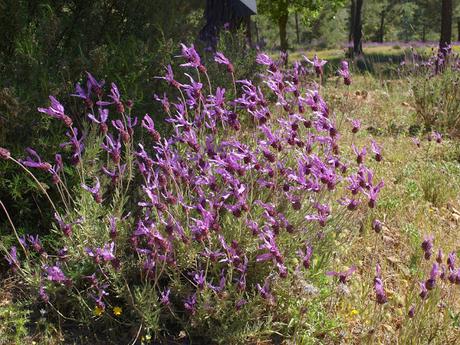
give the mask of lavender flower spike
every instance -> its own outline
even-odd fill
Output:
[[[218,64],[222,64],[226,66],[229,73],[234,73],[234,68],[232,64],[221,52],[217,52],[215,55],[214,59]]]
[[[94,186],[92,187],[88,186],[84,184],[81,184],[81,187],[91,193],[96,203],[101,203],[102,201],[102,197],[100,191],[100,183],[98,178],[96,176],[96,182]]]
[[[49,99],[51,100],[51,106],[47,108],[42,108],[40,107],[36,109],[40,112],[44,113],[52,117],[60,120],[64,122],[66,126],[70,128],[72,125],[72,119],[64,113],[64,108],[62,104],[54,97],[49,95]]]

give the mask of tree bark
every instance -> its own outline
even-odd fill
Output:
[[[287,31],[286,30],[288,18],[288,14],[286,12],[285,14],[281,14],[278,20],[279,31],[280,39],[280,50],[284,52],[287,52],[288,48]]]
[[[386,9],[382,9],[381,13],[380,14],[380,22],[379,33],[378,42],[383,43],[384,41],[384,31],[385,19]]]
[[[358,56],[363,54],[362,45],[362,21],[361,17],[362,11],[363,0],[356,0],[354,7],[353,30],[352,29],[353,41],[353,56]]]
[[[299,27],[298,18],[298,14],[299,13],[295,12],[295,24],[296,32],[297,44],[300,45],[300,36]]]
[[[457,41],[460,41],[460,18],[458,19],[457,20],[457,26],[458,34]]]
[[[440,50],[445,54],[447,52],[445,48],[449,46],[451,42],[452,28],[452,0],[442,0],[441,17],[441,33],[439,45]]]

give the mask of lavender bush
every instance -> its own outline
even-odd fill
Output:
[[[158,132],[155,113],[138,117],[131,113],[132,104],[123,99],[116,85],[99,81],[88,73],[86,85],[76,85],[75,96],[87,105],[87,122],[78,129],[74,124],[78,114],[67,114],[65,106],[52,96],[50,106],[37,109],[62,123],[67,138],[53,162],[44,161],[40,154],[28,147],[25,159],[15,159],[6,148],[0,148],[0,158],[14,162],[35,179],[34,171],[45,171],[61,197],[60,201],[47,198],[54,210],[56,240],[45,243],[37,236],[20,237],[11,221],[18,243],[6,250],[6,259],[17,278],[37,296],[40,306],[64,318],[90,323],[117,324],[133,328],[135,340],[143,335],[178,335],[182,330],[190,337],[206,335],[215,342],[236,343],[275,332],[292,337],[312,326],[305,308],[313,310],[327,295],[327,276],[336,277],[337,283],[345,286],[355,270],[354,266],[343,272],[332,271],[330,259],[335,251],[332,238],[343,229],[353,227],[365,211],[375,208],[383,184],[365,164],[372,158],[363,147],[352,147],[357,156],[347,159],[334,113],[323,99],[321,86],[314,81],[314,70],[321,79],[324,61],[313,60],[313,71],[296,62],[291,70],[281,70],[280,65],[265,54],[258,54],[257,63],[267,68],[260,85],[250,80],[234,80],[234,65],[223,54],[217,53],[214,60],[234,81],[234,99],[227,98],[228,90],[213,86],[199,55],[193,46],[182,45],[180,58],[188,82],[179,82],[170,66],[161,78],[171,86],[171,95],[156,95],[172,128],[172,135],[165,138]],[[376,301],[381,304],[387,302],[379,268],[375,280]],[[74,169],[80,178],[80,186],[68,189],[65,172]],[[347,63],[341,63],[340,72],[346,85],[352,83]],[[383,160],[379,146],[373,141],[372,148],[376,161]],[[357,121],[349,131],[358,132]]]
[[[437,51],[433,50],[431,57],[425,58],[413,51],[411,55],[402,65],[403,75],[408,77],[415,105],[417,119],[420,120],[428,131],[434,129],[446,132],[453,136],[458,136],[460,132],[460,93],[458,85],[460,81],[458,72],[460,67],[460,63],[459,56],[448,47],[445,51]]]

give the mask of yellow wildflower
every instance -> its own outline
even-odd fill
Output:
[[[113,312],[115,316],[120,316],[122,313],[122,308],[118,306],[116,306],[113,308]]]
[[[97,306],[96,306],[93,311],[93,312],[95,316],[99,316],[103,314],[104,311],[101,307]]]
[[[350,316],[353,316],[351,317],[358,315],[359,313],[359,311],[355,309],[354,309],[350,311]]]

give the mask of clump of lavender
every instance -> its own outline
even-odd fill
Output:
[[[120,295],[127,296],[128,305],[138,297],[132,291],[151,291],[149,303],[162,307],[159,314],[197,320],[203,312],[230,300],[234,312],[250,307],[249,299],[256,293],[269,308],[277,305],[277,285],[294,278],[292,274],[299,266],[291,267],[299,255],[308,275],[312,264],[313,247],[331,233],[338,231],[357,209],[375,208],[384,181],[377,182],[373,172],[365,164],[366,147],[360,150],[354,147],[357,157],[355,163],[339,153],[342,143],[335,115],[326,102],[321,91],[301,81],[305,73],[297,63],[291,71],[283,71],[268,55],[259,54],[256,61],[267,68],[260,85],[251,80],[236,80],[234,99],[230,99],[224,88],[204,88],[201,79],[209,80],[207,70],[195,48],[181,45],[181,57],[188,82],[178,83],[171,66],[166,67],[166,75],[159,77],[172,87],[175,97],[155,96],[166,112],[172,135],[164,137],[158,132],[155,116],[144,115],[138,127],[138,117],[131,114],[131,105],[124,101],[116,84],[112,83],[107,94],[102,83],[89,74],[86,90],[77,84],[75,95],[89,110],[89,129],[73,127],[60,103],[52,97],[52,107],[41,111],[66,123],[68,141],[60,146],[71,150],[56,157],[54,166],[44,161],[30,148],[22,164],[45,171],[56,181],[55,186],[62,198],[62,212],[55,213],[56,227],[63,236],[54,247],[56,254],[48,254],[38,237],[29,237],[25,243],[39,261],[34,267],[37,277],[42,277],[38,291],[44,302],[51,303],[55,291],[72,294],[78,291],[78,300],[85,299],[85,305],[93,305],[99,315]],[[64,163],[71,161],[80,181],[78,192],[66,189]],[[336,277],[341,284],[346,284],[357,267],[353,266],[345,272],[330,271],[325,274]],[[23,269],[16,250],[12,248],[6,258],[14,270]],[[214,58],[233,75],[234,65],[220,52]],[[379,304],[386,299],[380,276],[375,288]],[[311,63],[320,77],[325,62],[315,57]],[[145,131],[151,144],[136,141],[136,131]],[[132,311],[145,321],[144,309],[140,306]],[[0,149],[0,158],[12,158],[6,149]],[[372,147],[377,159],[380,149],[374,142]],[[270,97],[276,100],[274,108],[268,103]]]

